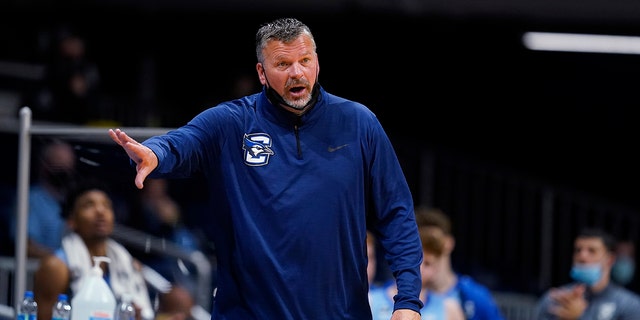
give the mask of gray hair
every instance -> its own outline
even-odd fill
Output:
[[[261,25],[256,34],[256,55],[259,62],[264,62],[264,58],[262,52],[268,42],[272,40],[281,41],[285,43],[288,43],[298,38],[300,35],[305,34],[312,40],[314,52],[316,49],[316,44],[313,36],[308,26],[294,18],[281,18]]]

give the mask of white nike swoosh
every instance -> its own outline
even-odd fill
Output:
[[[334,152],[347,146],[349,144],[343,144],[345,145],[341,145],[336,147],[329,146],[327,150],[329,151],[327,152]]]

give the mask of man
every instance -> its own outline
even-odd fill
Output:
[[[73,185],[76,175],[76,155],[71,145],[61,140],[53,140],[42,146],[37,164],[38,170],[38,181],[30,186],[29,195],[29,203],[27,253],[29,257],[40,258],[52,253],[60,246],[62,237],[65,232],[65,223],[61,216],[61,204],[69,187]],[[16,235],[16,226],[15,217],[13,217],[11,232],[14,240]]]
[[[206,175],[210,188],[210,200],[216,209],[210,215],[217,256],[218,284],[212,314],[213,319],[371,319],[368,295],[366,232],[368,225],[381,242],[398,286],[392,319],[420,319],[420,267],[422,252],[413,211],[412,196],[390,141],[375,115],[363,105],[328,93],[318,83],[319,64],[314,37],[308,27],[297,19],[285,18],[262,25],[256,34],[257,72],[263,91],[204,110],[186,125],[164,135],[150,138],[141,144],[117,129],[109,131],[111,138],[125,149],[137,169],[135,184],[140,189],[146,177],[184,177],[199,173]]]
[[[635,242],[629,239],[618,241],[616,248],[616,261],[613,266],[611,272],[611,278],[614,282],[631,290],[634,291],[633,284],[635,269]]]
[[[451,256],[455,246],[455,239],[453,235],[451,221],[447,215],[439,209],[420,206],[416,210],[416,220],[423,242],[424,256],[422,277],[431,297],[440,299],[445,298],[454,298],[464,310],[465,319],[482,320],[499,320],[504,319],[488,288],[477,282],[471,276],[458,274],[452,269]]]
[[[423,262],[421,266],[422,284],[420,298],[425,303],[421,311],[421,319],[426,320],[464,320],[465,316],[462,310],[459,299],[451,296],[438,294],[432,291],[430,284],[434,282],[432,278],[438,276],[437,266],[439,261],[443,259],[445,250],[444,240],[441,236],[433,234],[425,228],[420,229],[420,235],[423,251]],[[381,320],[388,319],[393,309],[393,298],[397,292],[397,288],[393,282],[387,282],[380,284],[373,282],[373,278],[377,264],[376,260],[375,243],[375,237],[370,233],[368,233],[367,244],[368,244],[370,283],[369,299],[371,306],[374,320]]]
[[[542,296],[535,310],[535,319],[576,319],[625,320],[637,319],[640,315],[640,297],[634,293],[610,281],[611,270],[615,260],[615,252],[616,244],[613,237],[600,229],[584,228],[574,240],[573,264],[570,274],[575,282],[556,288],[552,288]]]
[[[38,302],[38,319],[51,319],[51,313],[59,293],[68,293],[71,298],[78,293],[83,277],[89,273],[92,266],[92,256],[107,256],[111,261],[108,265],[102,265],[104,277],[118,300],[123,294],[130,294],[137,309],[137,315],[142,319],[150,319],[155,316],[147,287],[140,269],[141,265],[123,246],[110,238],[114,225],[114,215],[112,201],[105,186],[93,181],[85,181],[70,191],[64,205],[63,213],[69,227],[70,232],[63,237],[61,246],[54,254],[42,258],[38,269],[34,275],[34,289],[35,297]],[[172,293],[167,295],[174,301],[166,301],[165,311],[168,306],[183,308],[178,310],[166,310],[171,314],[187,316],[193,301],[184,289],[173,286]]]

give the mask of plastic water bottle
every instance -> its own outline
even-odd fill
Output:
[[[37,320],[37,307],[38,309],[37,303],[34,298],[34,295],[32,291],[25,291],[23,300],[19,308],[19,311],[17,315],[17,320]]]
[[[136,316],[136,311],[133,304],[131,295],[125,293],[121,297],[120,301],[116,308],[114,316],[114,320],[135,320]]]
[[[69,320],[71,315],[71,306],[69,302],[67,294],[59,294],[58,300],[54,306],[52,312],[52,320]]]

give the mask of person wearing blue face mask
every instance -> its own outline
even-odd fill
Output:
[[[611,281],[611,271],[616,259],[616,241],[612,236],[600,229],[594,228],[584,228],[574,240],[573,262],[570,275],[574,282],[548,290],[540,299],[534,311],[534,319],[542,320],[561,319],[636,320],[640,315],[640,296]]]
[[[611,275],[613,281],[632,290],[633,290],[631,283],[634,278],[635,268],[635,245],[633,241],[630,240],[618,241],[616,252],[617,256],[616,261],[612,268]]]

